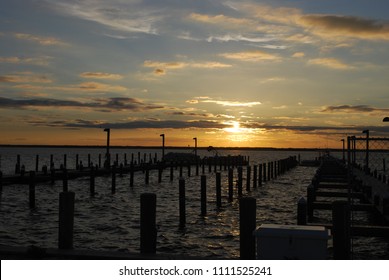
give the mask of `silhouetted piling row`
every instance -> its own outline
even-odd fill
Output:
[[[332,211],[332,224],[326,226],[332,230],[333,240],[333,259],[350,259],[351,255],[350,244],[350,240],[351,236],[389,236],[389,227],[377,226],[372,225],[366,226],[350,225],[351,211],[374,211],[377,213],[381,213],[384,219],[388,220],[389,210],[389,189],[383,188],[382,182],[373,179],[362,171],[358,171],[347,165],[342,161],[329,156],[321,157],[321,163],[314,176],[311,183],[307,188],[307,200],[300,199],[298,203],[298,224],[312,223],[319,214],[319,210],[328,210]]]

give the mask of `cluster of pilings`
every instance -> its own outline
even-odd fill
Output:
[[[242,164],[247,164],[248,160],[242,156],[236,157],[231,156],[218,159],[207,159],[201,162],[202,169],[200,194],[201,202],[199,211],[201,216],[207,216],[207,178],[205,166],[208,166],[209,176],[215,176],[215,186],[216,205],[218,209],[223,206],[222,195],[222,190],[227,189],[228,193],[228,203],[232,202],[236,193],[239,200],[240,226],[240,253],[241,259],[255,259],[255,239],[253,234],[256,224],[256,199],[249,196],[251,189],[262,186],[265,182],[276,178],[297,165],[296,156],[252,166],[247,166],[244,173]],[[91,164],[87,167],[83,168],[79,166],[79,170],[68,170],[64,168],[56,173],[63,182],[63,188],[59,196],[59,222],[58,249],[73,249],[73,233],[75,201],[75,193],[69,190],[68,181],[79,176],[89,176],[90,196],[94,195],[96,191],[95,178],[98,174],[111,174],[111,193],[116,194],[116,176],[121,175],[126,171],[130,172],[129,181],[129,186],[133,188],[135,171],[143,171],[139,175],[145,177],[145,185],[150,183],[149,170],[155,167],[158,171],[158,182],[161,183],[163,177],[162,172],[166,169],[170,170],[170,181],[173,181],[173,169],[180,169],[178,194],[179,198],[179,224],[181,228],[186,227],[186,207],[185,182],[182,163],[170,164],[156,162],[155,166],[151,163],[138,165],[132,163],[128,166],[114,164],[109,170]],[[140,253],[156,253],[156,239],[157,235],[156,222],[156,194],[144,192],[141,196],[140,215]],[[35,188],[37,181],[36,171],[30,171],[28,176],[29,194],[29,202],[30,208],[36,207]],[[223,169],[228,171],[228,188],[223,188],[221,178]],[[191,165],[188,165],[187,181],[191,176]],[[2,187],[2,177],[0,172],[0,186]],[[244,189],[243,181],[247,182]],[[234,172],[235,167],[237,172]]]
[[[389,188],[383,189],[379,197],[378,193],[372,198],[372,191],[377,185],[378,181],[367,183],[365,175],[358,176],[349,166],[345,165],[343,161],[329,156],[321,158],[321,164],[313,178],[311,183],[307,188],[307,200],[301,198],[298,203],[298,214],[297,223],[301,225],[312,224],[320,219],[320,210],[328,210],[332,211],[332,224],[323,225],[331,229],[333,241],[333,259],[351,259],[351,240],[352,236],[372,236],[385,237],[389,236],[389,227],[378,225],[361,226],[352,224],[351,211],[373,211],[383,216],[385,223],[385,218],[389,213]]]

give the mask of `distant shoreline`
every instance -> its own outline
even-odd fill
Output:
[[[217,150],[250,150],[254,151],[258,150],[265,151],[322,151],[326,150],[331,151],[342,151],[342,149],[328,148],[285,148],[263,147],[220,147],[212,146]],[[7,148],[85,148],[92,149],[96,148],[103,149],[107,147],[104,145],[24,145],[4,144],[0,144],[0,147]],[[161,146],[110,146],[110,148],[115,149],[161,149]],[[181,150],[190,149],[194,149],[194,147],[172,146],[165,146],[165,149],[183,149]],[[206,147],[197,147],[198,150],[207,150],[208,146]]]

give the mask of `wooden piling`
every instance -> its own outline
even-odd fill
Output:
[[[19,174],[21,170],[20,157],[20,155],[17,155],[17,162],[15,166],[15,174]]]
[[[334,201],[332,204],[332,221],[333,225],[332,229],[333,241],[333,258],[336,260],[343,260],[350,259],[350,250],[351,246],[350,231],[350,210],[347,201]]]
[[[39,170],[39,155],[36,155],[35,170],[35,172],[38,172]]]
[[[258,169],[258,186],[261,186],[262,184],[262,171],[263,173],[262,168],[262,164],[259,164]]]
[[[156,194],[152,193],[142,193],[140,199],[140,252],[146,254],[155,254],[156,252],[157,237],[156,216]]]
[[[95,192],[95,171],[93,165],[90,170],[90,195],[93,196],[94,196]]]
[[[242,166],[239,166],[238,169],[238,196],[242,196],[242,188],[243,180],[243,176],[242,172],[243,174]]]
[[[258,171],[258,166],[256,165],[254,165],[253,178],[253,188],[256,188],[257,187]]]
[[[313,214],[314,210],[313,204],[315,200],[315,189],[313,185],[311,183],[307,188],[307,216],[308,222],[312,222],[313,218]]]
[[[298,200],[297,207],[297,225],[307,225],[307,202],[304,197],[302,197]]]
[[[206,206],[207,201],[206,186],[206,175],[201,175],[201,216],[206,216],[207,208],[207,204]]]
[[[254,231],[256,227],[256,199],[252,197],[244,197],[239,199],[239,206],[240,228],[240,259],[248,260],[249,259],[255,259],[256,254],[255,247],[255,240]]]
[[[133,187],[134,183],[134,166],[133,161],[130,166],[130,187]]]
[[[75,192],[61,192],[59,195],[59,223],[58,246],[59,249],[73,249],[73,238],[74,216],[74,212]]]
[[[67,155],[65,154],[64,153],[63,164],[64,169],[67,169]]]
[[[266,182],[267,181],[266,172],[266,163],[263,163],[262,167],[263,165],[263,173],[262,182]]]
[[[221,174],[222,173],[218,172],[216,174],[216,202],[217,208],[220,208],[222,206],[221,197]]]
[[[185,192],[185,180],[182,178],[180,178],[179,181],[179,223],[180,227],[185,227],[186,221],[186,211]]]
[[[63,187],[63,192],[68,192],[68,173],[66,168],[64,168],[62,173]]]
[[[162,166],[158,166],[158,183],[161,183],[162,181],[162,174],[163,170]]]
[[[111,172],[112,177],[111,184],[111,193],[114,194],[115,194],[116,190],[116,169],[115,164],[112,169],[112,174]]]
[[[233,169],[231,168],[229,168],[228,173],[228,193],[229,201],[232,202],[233,200]]]
[[[31,208],[35,208],[35,173],[34,171],[30,171],[29,184],[29,207]]]
[[[247,171],[246,180],[246,191],[249,192],[251,188],[251,166],[247,166],[247,170],[245,171]]]

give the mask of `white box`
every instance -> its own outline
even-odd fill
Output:
[[[329,238],[329,232],[324,226],[309,226],[287,225],[267,224],[263,224],[257,228],[255,232],[257,247],[257,259],[276,260],[290,259],[311,260],[316,260],[327,259],[327,242]]]

